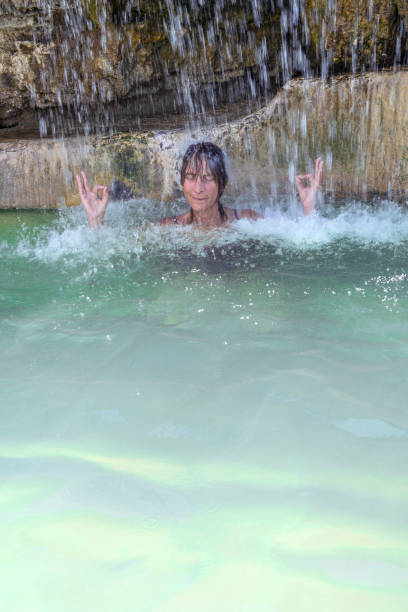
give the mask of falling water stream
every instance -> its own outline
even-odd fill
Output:
[[[310,38],[303,0],[288,3],[260,0],[229,2],[222,0],[211,2],[166,0],[151,8],[138,2],[111,2],[107,0],[86,3],[82,0],[72,0],[61,4],[60,12],[55,15],[55,4],[49,0],[37,0],[43,18],[38,21],[38,38],[52,44],[51,57],[42,70],[39,86],[41,96],[46,90],[59,104],[40,115],[40,131],[43,136],[68,134],[75,130],[107,132],[118,126],[137,127],[145,114],[161,117],[184,112],[188,121],[209,123],[218,117],[217,109],[223,104],[246,103],[247,110],[256,107],[296,73],[311,77],[312,71],[305,50]],[[142,45],[139,51],[134,39],[139,35],[143,44],[146,26],[156,27],[169,47],[164,53],[160,48],[152,52],[149,62],[145,63]],[[104,77],[98,80],[92,61],[96,55],[106,63]],[[113,50],[119,49],[120,62],[107,69]],[[278,63],[271,68],[268,61],[270,53],[277,54]],[[130,100],[117,111],[118,94]],[[321,59],[323,71],[327,74],[328,59],[324,53]],[[145,22],[152,15],[158,14],[158,23]],[[145,84],[146,77],[153,77],[157,82]],[[32,100],[37,99],[35,84],[32,89]],[[222,118],[231,113],[222,106]],[[117,27],[108,27],[113,20]],[[273,39],[274,30],[279,40]],[[67,29],[73,34],[66,37]]]
[[[269,101],[281,86],[295,76],[309,77],[319,75],[324,80],[343,69],[350,73],[373,71],[387,67],[396,69],[408,63],[407,25],[396,6],[389,45],[384,49],[383,15],[375,13],[374,2],[365,17],[369,25],[359,33],[361,17],[358,10],[349,26],[349,41],[337,41],[338,22],[345,9],[339,0],[314,3],[302,0],[216,0],[210,3],[199,0],[162,0],[154,4],[141,0],[64,0],[56,6],[54,0],[37,0],[38,14],[34,31],[34,42],[38,44],[38,54],[47,49],[47,59],[42,65],[39,81],[30,83],[30,105],[38,107],[40,135],[49,137],[94,132],[105,134],[120,129],[138,129],[143,118],[154,116],[157,122],[183,114],[185,124],[207,125],[232,116],[234,104],[245,104],[247,112]],[[337,47],[346,44],[343,66],[338,64]]]

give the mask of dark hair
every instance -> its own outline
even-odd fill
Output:
[[[204,162],[215,177],[218,187],[218,208],[220,216],[223,221],[227,221],[227,215],[220,201],[220,198],[228,182],[228,176],[225,165],[225,159],[222,151],[216,144],[209,142],[199,142],[189,146],[186,151],[183,158],[180,174],[181,184],[184,184],[186,174],[188,169],[192,169],[195,174],[200,172]]]

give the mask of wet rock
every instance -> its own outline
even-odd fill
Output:
[[[225,148],[233,150],[237,169],[252,176],[259,192],[277,194],[283,191],[285,183],[291,185],[294,193],[293,179],[296,173],[313,170],[313,159],[320,155],[326,162],[324,191],[343,197],[357,196],[364,199],[376,196],[388,197],[407,202],[408,192],[408,109],[405,101],[408,95],[408,72],[371,73],[356,77],[343,75],[328,83],[317,79],[292,81],[286,85],[269,105],[226,130],[223,140]],[[265,178],[269,177],[269,188]]]
[[[407,64],[407,5],[405,0],[338,0],[331,2],[322,0],[317,2],[306,2],[307,19],[310,26],[310,38],[316,57],[320,57],[322,73],[327,75],[332,68],[335,73],[344,72],[371,71],[387,67]]]
[[[340,76],[329,83],[316,79],[295,79],[282,88],[270,104],[247,116],[212,128],[192,130],[173,129],[120,134],[101,137],[8,141],[0,142],[0,207],[55,207],[79,204],[74,175],[83,168],[92,181],[114,186],[112,195],[119,199],[145,196],[154,200],[169,199],[180,196],[179,173],[182,155],[190,141],[206,139],[218,143],[227,154],[231,181],[225,194],[247,201],[259,197],[277,201],[282,193],[295,193],[294,177],[296,173],[312,170],[315,157],[322,155],[326,162],[324,193],[347,197],[369,198],[375,195],[408,201],[408,71],[381,73],[369,73],[360,77]]]
[[[131,188],[120,180],[114,179],[111,183],[109,187],[109,196],[111,200],[122,201],[131,200],[129,199],[135,198],[135,194]]]
[[[23,126],[30,112],[31,123],[37,121],[37,112],[42,116],[41,130],[49,136],[55,133],[72,133],[73,125],[80,125],[86,130],[99,128],[103,130],[118,124],[124,109],[133,117],[181,112],[198,113],[219,104],[273,94],[294,75],[309,75],[373,70],[407,63],[408,10],[405,0],[355,0],[281,2],[236,0],[228,2],[195,3],[178,0],[155,1],[89,0],[4,0],[0,7],[0,127]]]

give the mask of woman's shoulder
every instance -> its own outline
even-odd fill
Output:
[[[227,213],[228,219],[230,221],[242,219],[247,219],[256,220],[262,218],[262,215],[251,209],[238,209],[234,208],[224,207],[225,212]]]

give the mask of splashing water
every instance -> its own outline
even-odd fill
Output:
[[[265,216],[256,223],[244,219],[220,230],[200,231],[191,226],[161,227],[146,221],[146,213],[152,222],[151,202],[147,200],[111,204],[106,217],[106,223],[97,233],[88,229],[84,212],[78,209],[49,213],[52,225],[43,227],[36,225],[30,229],[22,225],[17,242],[9,245],[3,240],[0,252],[9,257],[17,256],[47,262],[56,262],[63,258],[67,265],[74,265],[82,260],[106,262],[113,256],[131,257],[154,253],[161,253],[173,257],[183,248],[193,249],[196,254],[205,257],[209,248],[220,248],[250,242],[261,252],[264,247],[280,248],[281,252],[306,252],[313,249],[330,249],[334,252],[342,248],[355,246],[360,248],[373,249],[405,248],[408,238],[408,215],[405,207],[391,202],[384,201],[376,205],[353,202],[339,206],[328,205],[306,218],[289,201],[272,206],[265,203],[248,203]],[[159,206],[159,217],[179,213],[181,201],[166,208]]]

